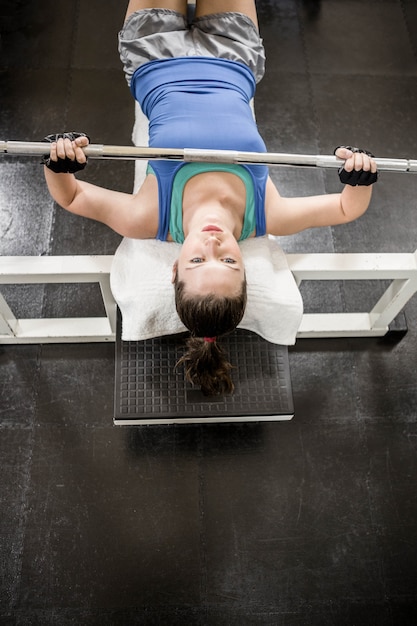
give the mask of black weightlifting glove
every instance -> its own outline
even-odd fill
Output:
[[[338,171],[340,180],[343,184],[347,184],[351,186],[368,186],[374,184],[378,179],[378,173],[364,170],[353,170],[350,172],[346,171],[342,166]],[[362,153],[372,158],[375,156],[367,151],[356,147],[348,146],[338,146],[334,151],[334,155],[339,148],[345,148],[352,151],[354,153]]]
[[[67,157],[64,159],[58,157],[58,161],[52,161],[49,154],[42,156],[42,164],[55,173],[74,173],[84,169],[88,161],[81,163],[72,160]],[[43,140],[43,141],[51,143],[55,142],[61,138],[73,141],[80,137],[85,137],[89,138],[85,133],[69,132],[61,133],[47,135]]]

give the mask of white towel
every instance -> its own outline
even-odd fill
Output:
[[[111,271],[111,289],[122,314],[122,339],[126,341],[144,340],[149,338],[180,333],[186,330],[176,313],[173,287],[171,283],[172,267],[178,255],[179,243],[124,238],[115,254]],[[289,267],[284,253],[275,238],[266,236],[248,239],[240,243],[246,270],[248,299],[245,314],[239,327],[256,333],[270,342],[283,345],[294,345],[303,312],[302,298]],[[133,134],[133,144],[143,146],[148,144],[148,123],[138,104],[136,104],[136,119]],[[146,162],[138,160],[135,166],[135,191],[142,185],[146,172]]]

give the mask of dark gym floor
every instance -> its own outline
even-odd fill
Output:
[[[415,296],[405,308],[409,332],[397,344],[375,339],[300,340],[289,352],[296,417],[288,423],[131,427],[113,427],[114,346],[110,344],[5,346],[0,347],[0,508],[0,623],[6,625],[166,625],[405,626],[417,624],[417,383],[416,372],[417,302]],[[413,0],[258,0],[259,20],[267,51],[267,75],[259,87],[256,104],[258,122],[270,151],[330,154],[337,144],[357,144],[385,157],[417,158],[417,3]],[[84,130],[97,143],[130,144],[135,110],[118,61],[116,38],[128,2],[92,0],[1,0],[0,139],[36,140],[59,130]],[[103,226],[68,214],[52,203],[37,159],[1,158],[0,167],[1,255],[112,254],[121,239]],[[417,176],[384,172],[376,186],[371,207],[359,222],[282,239],[289,252],[413,252],[417,246]],[[95,314],[95,299],[79,288],[6,288],[7,300],[20,316],[34,311],[49,316],[65,309],[68,315]],[[349,310],[377,299],[379,286],[373,282],[348,284],[309,283],[303,291],[306,310],[319,312],[337,305]],[[275,169],[273,175],[283,194],[311,194],[340,189],[335,171]],[[127,191],[133,188],[133,164],[95,161],[82,175],[92,182]]]

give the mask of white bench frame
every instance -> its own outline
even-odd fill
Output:
[[[305,313],[296,338],[306,338],[383,336],[388,332],[390,324],[417,291],[417,249],[414,253],[298,254],[287,254],[288,263],[298,285],[304,280],[391,280],[390,284],[373,308],[369,312]],[[0,293],[0,344],[72,343],[89,342],[114,342],[116,334],[116,316],[117,306],[110,288],[110,274],[113,257],[109,255],[94,256],[81,255],[77,256],[8,256],[0,257],[0,284],[99,283],[106,316],[95,317],[17,319]]]
[[[99,256],[45,256],[41,257],[25,256],[0,256],[0,284],[38,284],[99,283],[106,315],[101,317],[51,318],[17,319],[0,293],[0,344],[66,343],[75,342],[115,342],[116,326],[116,313],[117,307],[110,288],[110,272],[113,257],[105,255]]]

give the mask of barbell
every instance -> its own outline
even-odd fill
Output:
[[[186,148],[182,149],[129,146],[106,145],[99,144],[90,144],[83,149],[87,157],[95,159],[135,160],[169,160],[189,162],[199,162],[254,165],[308,167],[331,168],[338,168],[342,166],[344,161],[332,155],[312,155],[304,154],[243,152],[231,150],[215,150]],[[48,145],[44,142],[0,141],[0,154],[16,156],[42,156],[48,153]],[[389,171],[417,173],[417,159],[404,159],[374,158],[379,171]]]

